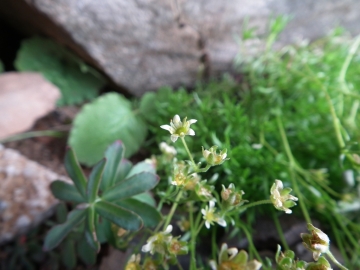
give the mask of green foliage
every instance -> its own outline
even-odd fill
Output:
[[[4,71],[4,66],[2,62],[0,60],[0,73]]]
[[[137,231],[144,225],[148,227],[157,225],[161,218],[160,213],[152,206],[140,200],[135,198],[135,195],[143,194],[154,187],[158,182],[158,178],[154,172],[154,168],[150,168],[144,163],[140,163],[136,166],[132,167],[131,163],[123,159],[125,151],[123,144],[117,141],[108,148],[105,154],[105,159],[101,160],[93,169],[89,176],[89,180],[86,180],[72,149],[68,149],[65,158],[66,169],[74,184],[75,185],[65,184],[59,180],[52,182],[51,189],[55,197],[61,200],[67,200],[78,206],[67,215],[66,221],[59,225],[53,227],[48,233],[45,239],[44,246],[44,250],[51,250],[60,244],[66,237],[69,233],[82,226],[84,235],[89,246],[94,250],[99,251],[101,242],[107,241],[112,243],[116,242],[117,234],[112,232],[112,226],[117,226],[129,231]],[[64,245],[72,245],[71,241],[67,240]]]
[[[299,197],[300,206],[295,209],[296,213],[302,212],[305,218],[312,217],[331,225],[333,234],[337,235],[338,244],[342,249],[342,255],[349,260],[348,254],[360,253],[360,246],[356,241],[360,236],[360,227],[354,224],[360,220],[355,214],[342,215],[338,213],[337,202],[342,201],[344,197],[353,198],[354,206],[358,195],[355,189],[344,185],[342,173],[347,169],[357,168],[350,155],[359,153],[358,144],[360,140],[359,118],[360,58],[350,40],[344,35],[339,36],[338,32],[312,45],[304,44],[298,47],[288,46],[279,51],[271,51],[272,37],[268,40],[268,50],[258,57],[240,56],[242,75],[226,76],[221,81],[214,81],[208,84],[198,84],[194,92],[189,93],[183,89],[173,91],[169,88],[162,88],[156,93],[145,94],[139,107],[150,127],[153,151],[158,152],[158,144],[163,141],[171,144],[169,133],[158,127],[167,123],[175,114],[199,121],[191,127],[197,132],[195,138],[188,141],[192,152],[201,160],[201,147],[208,148],[213,145],[228,149],[229,160],[223,164],[223,168],[212,168],[210,173],[219,173],[220,184],[233,183],[245,191],[244,199],[259,200],[265,195],[269,196],[270,184],[276,179],[281,179],[288,186],[294,187],[295,196]],[[250,221],[255,219],[256,214],[251,208],[246,211]],[[339,131],[344,138],[344,147],[339,142]],[[180,149],[179,159],[186,158],[186,153]],[[353,225],[351,231],[344,226],[344,222]],[[354,175],[358,178],[359,172],[354,170]],[[279,21],[280,29],[283,22]],[[166,174],[164,169],[160,174]],[[334,118],[334,111],[338,118]]]
[[[62,94],[62,96],[58,102],[59,106],[66,105],[79,104],[87,100],[91,100],[97,96],[101,87],[106,83],[105,79],[93,69],[87,66],[76,56],[58,44],[48,39],[38,37],[34,37],[23,41],[23,42],[15,60],[15,67],[20,71],[34,71],[42,73],[47,80],[58,86]]]
[[[69,144],[74,150],[80,162],[89,165],[93,165],[100,160],[109,144],[116,140],[121,140],[126,147],[126,158],[137,152],[146,137],[147,131],[146,127],[139,115],[132,111],[131,103],[121,95],[114,93],[109,93],[98,98],[91,103],[84,106],[81,111],[76,117],[74,121],[74,125],[69,138]]]

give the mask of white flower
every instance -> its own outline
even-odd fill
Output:
[[[175,148],[171,146],[170,146],[166,143],[165,142],[161,142],[159,145],[159,148],[163,154],[167,156],[172,157],[176,156],[177,152]]]
[[[182,122],[179,116],[180,115],[175,115],[172,120],[171,119],[170,125],[165,125],[159,126],[163,129],[168,130],[171,134],[171,139],[174,143],[179,137],[183,137],[186,135],[194,136],[195,134],[194,130],[190,128],[190,125],[197,122],[197,120],[193,119],[192,119],[188,121],[186,120],[187,118],[185,117]]]
[[[297,204],[293,201],[298,201],[298,198],[289,194],[292,190],[291,188],[283,188],[283,182],[279,180],[275,180],[275,182],[272,186],[270,192],[271,193],[270,198],[272,202],[276,209],[283,211],[288,214],[290,214],[293,212],[289,209]]]
[[[218,165],[222,164],[225,160],[229,160],[225,157],[227,157],[227,149],[222,150],[218,155],[217,150],[217,146],[213,146],[208,150],[207,150],[202,147],[202,150],[203,156],[208,164],[212,166]]]
[[[327,253],[329,250],[330,240],[328,236],[319,229],[313,226],[312,224],[308,223],[307,227],[311,234],[301,233],[301,237],[303,241],[303,245],[308,249],[313,252],[313,257],[315,261],[317,261],[322,253]]]
[[[203,218],[205,221],[205,225],[209,230],[210,226],[211,224],[212,226],[214,221],[215,222],[224,227],[227,225],[225,220],[217,214],[215,212],[215,202],[213,201],[209,201],[209,207],[207,206],[206,205],[205,209],[201,209],[201,213],[203,214]]]
[[[161,232],[158,233],[148,238],[147,243],[147,244],[142,247],[142,252],[150,252],[150,254],[154,254],[154,252],[157,252],[161,254],[165,254],[167,244],[170,243],[171,239],[172,239],[172,235],[170,234],[173,228],[172,225],[168,225],[165,231]]]

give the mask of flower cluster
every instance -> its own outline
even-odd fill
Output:
[[[248,261],[248,255],[245,250],[241,250],[239,253],[237,248],[228,248],[227,244],[222,244],[218,259],[218,263],[217,264],[214,260],[210,261],[210,265],[212,270],[224,270],[222,269],[235,270],[241,269],[248,270],[258,270],[261,268],[262,264],[259,262],[255,260]]]
[[[298,198],[294,196],[289,194],[292,190],[291,188],[283,188],[283,182],[279,180],[275,180],[275,182],[272,186],[270,191],[271,195],[270,198],[272,202],[276,209],[283,211],[285,211],[285,213],[290,214],[292,213],[292,210],[288,209],[296,205],[295,201],[299,200],[298,199]]]

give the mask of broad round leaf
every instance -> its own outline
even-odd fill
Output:
[[[98,98],[93,102],[84,106],[82,110],[77,116],[74,121],[74,126],[70,134],[69,143],[75,151],[79,161],[89,166],[93,165],[102,158],[108,146],[116,140],[121,140],[124,144],[126,148],[125,157],[129,157],[137,151],[143,142],[146,136],[147,130],[146,126],[138,115],[134,114],[131,108],[131,103],[121,95],[116,93],[109,93]]]

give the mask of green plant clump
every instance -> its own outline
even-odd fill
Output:
[[[170,139],[158,127],[173,115],[179,114],[183,117],[187,116],[198,120],[195,130],[198,139],[188,143],[191,149],[209,148],[213,145],[228,149],[229,161],[223,164],[223,171],[218,166],[212,170],[219,174],[218,181],[222,184],[232,183],[241,188],[246,187],[244,198],[259,199],[267,194],[274,179],[283,179],[285,186],[292,186],[295,194],[299,199],[299,210],[309,224],[312,219],[320,220],[328,224],[345,261],[349,264],[359,268],[360,243],[359,207],[360,131],[359,127],[360,119],[358,111],[360,104],[360,55],[357,51],[360,41],[360,37],[353,41],[337,30],[330,36],[313,44],[304,44],[298,47],[288,46],[279,51],[271,50],[273,37],[268,43],[267,49],[260,57],[252,57],[241,55],[237,58],[242,71],[241,75],[226,76],[221,80],[206,84],[198,84],[195,90],[190,93],[182,89],[175,91],[169,88],[162,88],[156,93],[148,93],[141,99],[140,110],[148,123],[151,134],[149,144],[154,148],[162,142],[171,143]],[[250,209],[246,212],[250,225],[255,219],[255,212]],[[179,150],[179,157],[186,157],[186,152]],[[163,182],[158,185],[158,190],[168,183]],[[277,217],[273,210],[269,211],[275,220]],[[162,174],[168,177],[170,172],[163,170]],[[213,138],[211,144],[205,139],[209,137]],[[195,156],[200,157],[202,152],[198,150]],[[262,211],[268,210],[265,205]],[[344,180],[344,172],[347,176]]]

